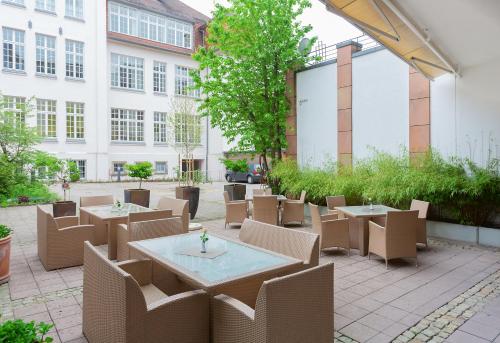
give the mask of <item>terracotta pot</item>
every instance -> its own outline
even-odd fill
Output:
[[[127,203],[132,203],[145,207],[149,207],[150,197],[150,190],[144,189],[128,189],[124,190],[124,202]]]
[[[8,281],[10,276],[10,253],[11,241],[11,237],[10,235],[2,239],[0,239],[0,284],[2,284]]]
[[[60,201],[53,203],[53,216],[54,218],[58,217],[69,216],[75,216],[76,214],[76,203],[72,201]]]
[[[200,189],[199,187],[183,186],[181,187],[176,187],[176,198],[179,199],[187,200],[189,201],[189,205],[190,219],[194,219],[195,216],[198,208],[199,201]]]

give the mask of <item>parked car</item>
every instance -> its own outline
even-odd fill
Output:
[[[260,164],[249,164],[247,172],[240,172],[226,171],[225,179],[229,182],[246,182],[250,184],[257,183],[261,181],[261,168]]]

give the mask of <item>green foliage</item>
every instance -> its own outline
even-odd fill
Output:
[[[69,161],[68,164],[68,170],[69,180],[72,182],[76,182],[80,180],[80,172],[76,163],[77,162],[71,161]]]
[[[19,197],[27,197],[27,204],[48,203],[58,200],[58,195],[50,191],[46,184],[38,181],[32,181],[34,182],[29,182],[14,184],[9,187],[9,191],[7,195],[0,195],[0,206],[3,207],[17,205]]]
[[[142,183],[143,180],[147,180],[149,178],[153,175],[153,167],[152,163],[148,162],[137,162],[134,164],[127,164],[126,163],[125,168],[128,172],[129,177],[138,178],[139,180],[139,189],[141,189]]]
[[[408,209],[413,198],[428,201],[438,211],[441,218],[466,224],[483,225],[489,218],[500,210],[500,177],[498,160],[493,160],[487,167],[481,167],[466,159],[451,158],[448,162],[435,152],[431,152],[410,164],[407,153],[396,156],[375,152],[373,157],[355,164],[352,168],[346,167],[330,166],[320,169],[305,168],[300,170],[294,161],[286,160],[277,165],[271,173],[271,179],[279,186],[279,191],[289,193],[294,196],[298,196],[302,190],[306,190],[309,202],[324,204],[326,195],[345,195],[347,203],[351,205],[362,204],[370,198],[375,202],[398,208]]]
[[[10,235],[12,231],[13,230],[5,225],[1,224],[0,225],[0,239],[2,239]]]
[[[0,342],[11,343],[48,343],[53,342],[53,338],[47,336],[47,334],[54,325],[43,323],[45,322],[36,323],[33,321],[29,322],[25,322],[21,320],[10,320],[0,324]]]
[[[248,165],[246,159],[233,160],[229,159],[221,159],[222,163],[225,165],[226,169],[235,172],[246,172],[248,169]]]
[[[228,7],[217,5],[208,28],[208,45],[195,52],[194,59],[200,63],[199,70],[208,70],[208,75],[201,77],[201,73],[192,73],[196,88],[201,89],[206,96],[199,109],[202,115],[209,116],[212,125],[221,129],[225,138],[230,142],[237,141],[239,149],[243,151],[255,151],[264,156],[270,151],[272,159],[281,159],[281,149],[286,147],[286,117],[289,110],[287,73],[305,64],[308,60],[307,55],[315,40],[313,38],[302,52],[298,49],[299,43],[312,28],[308,26],[302,26],[298,18],[311,3],[307,0],[230,0]]]

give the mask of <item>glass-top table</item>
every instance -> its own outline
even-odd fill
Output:
[[[121,207],[117,207],[115,204],[111,205],[104,205],[83,207],[79,210],[83,210],[98,217],[102,220],[107,220],[117,218],[127,217],[131,213],[149,212],[153,210],[136,204],[130,203],[123,203]]]
[[[388,211],[400,211],[397,209],[393,208],[383,205],[376,205],[374,204],[371,209],[369,205],[355,206],[343,206],[335,207],[336,210],[340,211],[349,216],[354,217],[368,217],[372,218],[378,216],[385,216]]]

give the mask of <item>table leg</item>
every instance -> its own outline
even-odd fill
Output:
[[[369,233],[368,218],[357,218],[358,223],[359,255],[364,256],[368,255],[368,247]]]

